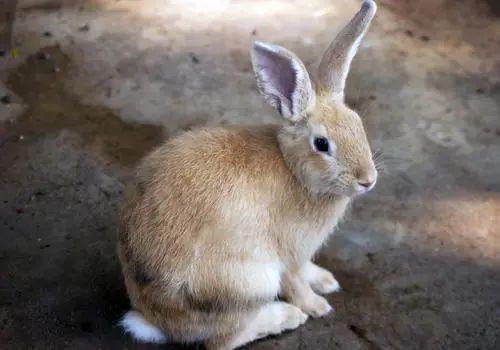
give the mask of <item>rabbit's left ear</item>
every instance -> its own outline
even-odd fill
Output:
[[[300,120],[305,114],[306,110],[314,104],[315,94],[308,73],[300,59],[292,52],[280,46],[259,42],[255,42],[251,53],[253,66],[256,76],[258,87],[265,100],[278,110],[283,117],[293,122]]]

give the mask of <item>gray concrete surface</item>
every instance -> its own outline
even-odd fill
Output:
[[[335,32],[354,13],[360,2],[353,0],[273,1],[117,0],[19,0],[13,40],[19,56],[0,56],[0,96],[10,95],[10,103],[0,103],[0,349],[148,349],[157,347],[135,344],[116,327],[116,320],[129,308],[114,252],[116,212],[124,185],[135,162],[165,137],[180,130],[201,124],[274,122],[278,118],[257,94],[247,51],[254,39],[276,42],[293,50],[311,67]],[[419,0],[415,1],[379,0],[379,12],[352,68],[347,95],[349,103],[362,113],[374,149],[383,151],[386,167],[375,190],[354,203],[351,213],[318,257],[319,262],[335,272],[344,290],[328,298],[337,311],[324,319],[312,320],[299,330],[252,344],[251,349],[500,349],[500,9],[496,1]]]

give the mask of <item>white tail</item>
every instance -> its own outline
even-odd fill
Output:
[[[167,342],[167,338],[163,331],[158,328],[147,321],[139,312],[135,311],[128,311],[119,323],[124,329],[125,333],[130,333],[134,339],[140,342],[144,342],[157,343],[159,344]]]

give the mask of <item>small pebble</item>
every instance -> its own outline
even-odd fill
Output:
[[[38,58],[41,60],[46,60],[50,59],[50,55],[46,53],[42,52],[39,52],[38,54]]]
[[[86,24],[82,26],[79,28],[79,31],[89,31],[90,28],[88,24]]]
[[[53,72],[57,73],[60,72],[60,68],[57,66],[56,65],[53,69]]]
[[[192,53],[191,58],[192,62],[196,64],[198,64],[200,62],[198,58],[193,54]]]
[[[22,140],[20,141],[24,140],[24,136],[22,135],[20,135],[19,138],[19,140]]]
[[[431,39],[429,38],[431,37],[424,35],[420,37],[421,40],[425,42],[427,42]]]
[[[52,33],[48,31],[45,31],[43,34],[43,36],[48,37],[52,37]]]
[[[4,104],[10,104],[11,102],[11,97],[9,95],[5,95],[0,98],[0,102]]]

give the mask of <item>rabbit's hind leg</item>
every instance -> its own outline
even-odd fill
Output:
[[[306,321],[308,316],[298,308],[290,304],[283,302],[276,301],[265,304],[258,309],[242,315],[241,325],[238,330],[232,334],[214,337],[206,341],[205,343],[208,350],[229,350],[234,349],[256,340],[268,336],[282,333],[283,331],[295,329],[301,325]]]
[[[280,294],[283,298],[299,308],[307,314],[313,317],[320,317],[324,316],[333,310],[325,298],[315,293],[311,287],[310,283],[302,276],[301,271],[291,272],[293,271],[287,271],[283,274],[282,285],[282,289]]]

